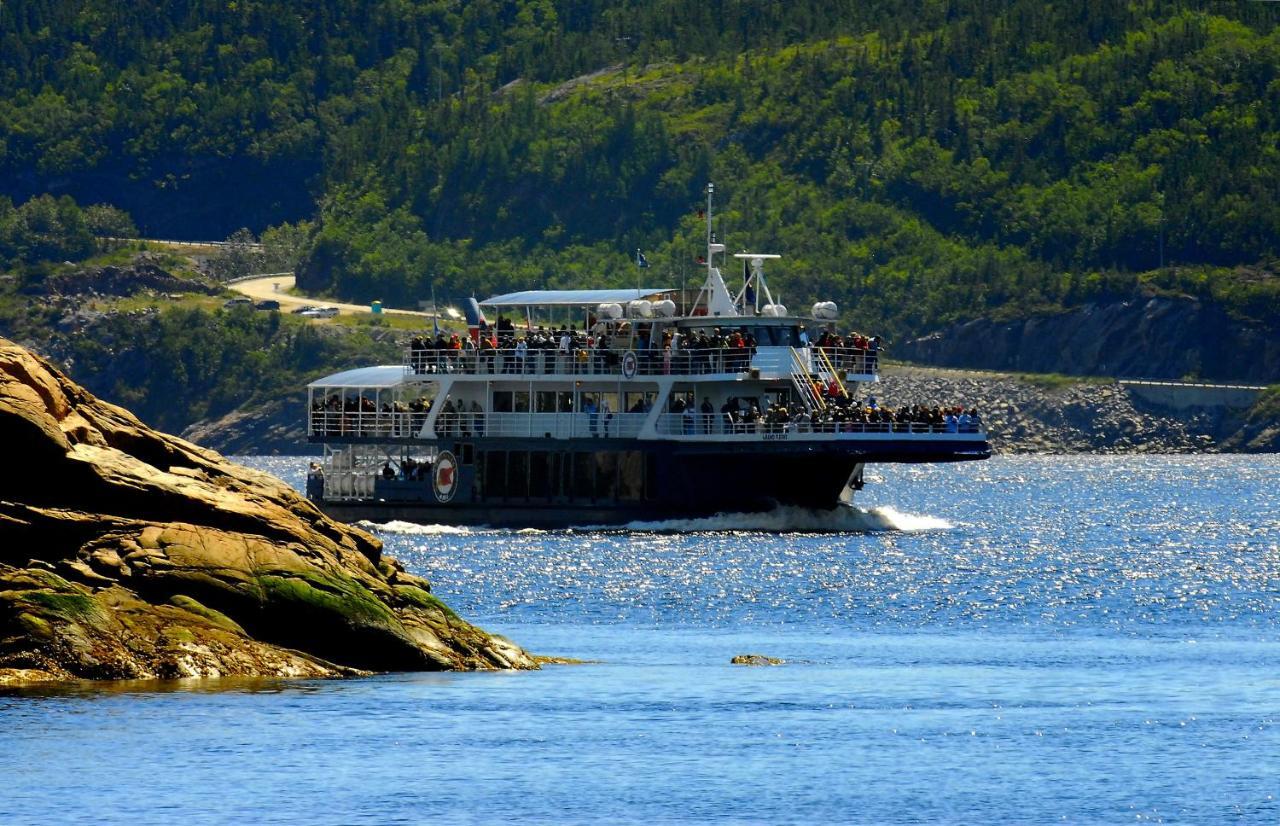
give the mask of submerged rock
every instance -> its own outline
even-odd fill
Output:
[[[734,656],[729,663],[736,665],[757,666],[764,666],[781,665],[786,662],[782,659],[770,657],[759,654],[742,654]]]
[[[228,676],[329,677],[370,671],[537,668],[535,660],[514,644],[468,624],[432,595],[429,583],[382,554],[381,542],[364,532],[329,519],[285,484],[175,437],[153,431],[122,408],[100,401],[24,348],[0,338],[0,432],[11,458],[0,480],[0,684],[48,679],[135,679]]]

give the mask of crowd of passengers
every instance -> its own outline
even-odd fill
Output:
[[[425,395],[408,402],[400,400],[378,404],[373,399],[362,396],[344,396],[334,393],[325,398],[316,398],[312,403],[312,432],[328,435],[338,435],[390,429],[394,423],[406,421],[400,417],[378,414],[408,414],[407,422],[410,429],[415,431],[421,428],[432,408],[433,400]]]
[[[976,409],[959,406],[917,405],[893,407],[879,405],[873,396],[859,402],[835,383],[814,388],[822,403],[812,411],[799,402],[767,405],[763,411],[754,401],[731,397],[717,409],[707,396],[699,406],[679,395],[671,400],[669,411],[680,415],[684,434],[710,433],[853,432],[915,432],[968,433],[982,430],[982,419]],[[399,425],[407,424],[410,433],[419,432],[432,408],[432,400],[424,396],[407,403],[402,401],[375,403],[371,398],[334,395],[313,402],[313,432],[329,435],[359,434],[388,435]],[[441,435],[480,436],[485,435],[485,410],[478,401],[465,402],[446,397],[435,427]],[[593,436],[596,426],[606,427],[612,413],[587,396],[581,412],[591,415]],[[647,397],[639,397],[627,413],[646,413],[650,409]],[[410,414],[407,419],[379,414]]]
[[[416,336],[410,341],[410,364],[415,373],[453,372],[474,364],[477,372],[516,374],[545,373],[605,372],[617,367],[623,351],[635,351],[640,372],[647,374],[670,374],[674,362],[679,373],[745,372],[759,344],[748,329],[676,330],[669,328],[656,337],[650,324],[636,324],[633,334],[630,321],[598,321],[581,331],[573,324],[550,330],[543,326],[518,335],[511,321],[500,316],[495,328],[482,327],[476,341],[466,335],[438,333],[435,338]],[[830,350],[835,368],[874,372],[882,346],[880,337],[851,332],[844,336],[825,330],[815,345]],[[804,334],[801,343],[808,343]]]
[[[982,430],[982,419],[976,409],[959,406],[916,405],[895,408],[879,405],[873,396],[861,402],[854,400],[842,389],[829,392],[823,389],[823,406],[810,411],[806,406],[797,402],[768,406],[762,411],[755,402],[731,397],[717,410],[708,397],[698,407],[682,398],[673,399],[670,410],[681,416],[683,433],[687,434],[734,433],[738,434],[800,432],[834,433],[841,432],[906,432],[973,433]]]

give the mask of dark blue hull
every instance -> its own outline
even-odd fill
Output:
[[[873,463],[946,462],[986,459],[990,454],[988,443],[965,440],[787,441],[696,443],[605,438],[570,442],[523,438],[484,438],[469,440],[442,440],[435,445],[448,460],[411,478],[377,478],[369,495],[325,498],[321,479],[310,480],[308,494],[325,512],[339,519],[517,527],[561,527],[587,525],[618,525],[638,521],[704,517],[724,513],[768,511],[781,505],[827,511],[838,506],[851,487],[860,487],[861,465]],[[447,470],[447,486],[440,485],[439,470]],[[457,466],[450,470],[442,466],[450,461]]]

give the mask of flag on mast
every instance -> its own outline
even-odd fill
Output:
[[[648,268],[649,266],[647,259],[638,247],[636,250],[636,265],[640,268]]]

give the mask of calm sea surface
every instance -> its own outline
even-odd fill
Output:
[[[1236,457],[1004,458],[966,466],[880,468],[869,475],[860,510],[834,520],[787,513],[748,525],[730,520],[661,526],[678,530],[527,532],[448,529],[395,523],[379,528],[390,552],[433,580],[438,594],[468,618],[535,651],[599,661],[526,673],[389,676],[343,682],[152,684],[0,694],[0,823],[111,822],[714,822],[1280,822],[1280,459]],[[251,458],[245,462],[300,485],[303,459]],[[784,658],[786,666],[731,667],[730,657],[749,652]]]

